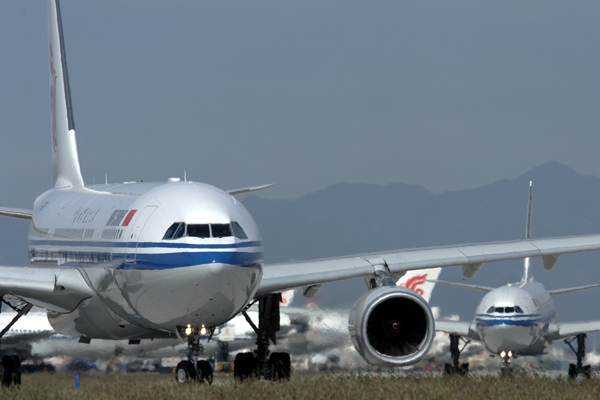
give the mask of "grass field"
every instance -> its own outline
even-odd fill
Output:
[[[375,377],[363,375],[333,374],[295,374],[289,382],[248,381],[241,384],[234,382],[231,376],[216,376],[213,385],[178,385],[172,375],[141,374],[123,375],[81,375],[80,388],[75,389],[75,376],[71,374],[38,374],[24,375],[21,388],[0,389],[0,399],[145,399],[200,399],[204,400],[253,399],[265,400],[276,399],[396,399],[504,399],[600,399],[600,381],[595,379],[572,382],[563,378],[554,379],[517,374],[508,378],[490,376],[484,377],[460,377],[454,376],[432,377]]]

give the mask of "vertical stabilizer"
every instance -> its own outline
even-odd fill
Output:
[[[63,36],[59,0],[48,0],[48,24],[50,80],[51,116],[51,126],[53,183],[55,188],[74,186],[83,186],[84,182],[81,175],[77,149],[76,138],[66,60],[66,56]]]
[[[532,181],[530,181],[529,186],[529,191],[527,213],[526,226],[526,230],[525,239],[532,239],[532,210],[533,202]],[[522,280],[522,284],[527,283],[532,277],[530,269],[530,258],[528,257],[524,259],[524,272]]]

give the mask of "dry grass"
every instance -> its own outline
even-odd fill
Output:
[[[63,374],[35,374],[23,376],[23,385],[17,389],[0,389],[0,399],[83,399],[87,400],[116,399],[184,399],[197,398],[205,400],[252,399],[266,400],[275,399],[390,399],[394,398],[409,399],[507,399],[514,400],[546,398],[600,399],[600,384],[596,379],[571,382],[563,378],[555,379],[539,377],[518,377],[504,378],[491,376],[485,377],[378,377],[342,374],[295,374],[290,382],[277,383],[262,381],[252,381],[236,384],[231,377],[217,376],[213,385],[178,385],[172,375],[82,375],[80,389],[75,389],[75,375]]]

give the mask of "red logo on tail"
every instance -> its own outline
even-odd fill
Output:
[[[425,274],[421,275],[417,275],[407,280],[405,284],[402,286],[404,286],[409,289],[414,291],[420,295],[423,296],[424,292],[419,286],[423,285],[425,282],[426,278],[429,274]]]

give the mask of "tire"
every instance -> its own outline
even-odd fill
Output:
[[[584,369],[583,373],[586,378],[590,379],[591,377],[591,367],[590,365],[586,365],[585,367],[584,365]]]
[[[574,364],[569,364],[568,375],[571,379],[575,379],[576,378],[578,374],[576,365]]]
[[[201,382],[205,382],[211,385],[213,381],[213,371],[211,366],[209,362],[205,360],[199,360],[197,366],[198,364],[198,369],[201,373],[200,383]]]
[[[453,373],[453,369],[451,365],[447,363],[444,366],[444,370],[445,374],[450,375],[454,374]]]
[[[198,376],[195,369],[193,365],[190,361],[182,361],[177,364],[175,371],[175,377],[176,381],[182,384],[190,383],[198,380]]]
[[[276,381],[281,380],[289,380],[291,373],[291,364],[290,357],[288,353],[280,352],[272,353],[269,359],[269,364],[271,372],[271,376],[272,380]]]
[[[246,379],[256,377],[256,361],[254,355],[251,353],[237,353],[234,363],[234,379],[238,380],[241,382]]]
[[[18,387],[21,383],[21,364],[19,356],[2,356],[2,364],[4,368],[3,378],[2,382],[2,386],[8,387],[13,385]]]
[[[464,363],[459,367],[459,371],[460,375],[464,376],[468,374],[469,368],[469,363]]]

